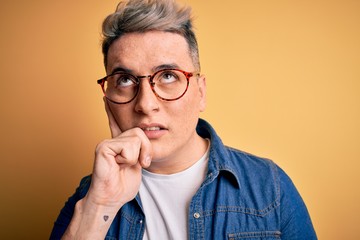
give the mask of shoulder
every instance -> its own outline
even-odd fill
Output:
[[[209,161],[208,166],[210,174],[224,176],[231,180],[235,178],[238,186],[244,191],[259,192],[266,192],[270,193],[269,198],[278,200],[280,192],[279,168],[274,162],[268,159],[256,156],[252,154],[224,145],[222,141],[210,124],[200,118],[197,128],[198,134],[204,138],[209,138],[211,142],[209,153]]]
[[[279,192],[280,176],[280,169],[272,160],[254,155],[228,146],[224,146],[222,152],[219,162],[224,165],[234,173],[238,179],[239,183],[243,185],[247,182],[254,182],[254,184],[260,184],[271,185]]]
[[[244,191],[254,193],[259,197],[260,197],[267,202],[272,202],[276,205],[280,204],[281,181],[281,173],[280,169],[272,160],[254,155],[234,148],[225,146],[225,150],[227,154],[226,159],[222,159],[228,165],[228,169],[231,169],[232,172],[237,179],[240,187]]]
[[[284,170],[280,167],[273,161],[267,158],[260,157],[237,149],[231,147],[225,146],[226,151],[228,155],[227,160],[226,160],[233,170],[235,175],[238,177],[240,183],[243,185],[247,182],[250,184],[255,185],[268,186],[273,189],[276,193],[277,199],[279,199],[284,192],[288,193],[285,195],[292,194],[297,194],[296,188],[291,179]]]
[[[221,139],[217,134],[213,127],[207,122],[205,120],[199,119],[197,131],[200,136],[204,138],[209,138],[211,142],[209,156],[209,168],[210,172],[215,172],[225,170],[233,173],[240,184],[241,181],[246,181],[250,177],[255,180],[268,182],[270,176],[278,184],[279,172],[279,168],[274,162],[268,159],[260,157],[254,155],[228,146],[224,145]]]
[[[242,151],[241,150],[226,146],[224,146],[228,155],[229,162],[233,167],[239,171],[245,170],[251,172],[256,171],[258,176],[259,175],[268,174],[272,172],[275,174],[278,174],[279,167],[271,160],[267,158],[257,156],[253,154]]]

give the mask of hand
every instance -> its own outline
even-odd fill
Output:
[[[152,150],[151,143],[144,133],[140,128],[135,128],[122,132],[115,120],[106,100],[104,98],[106,112],[108,116],[112,139],[106,140],[102,142],[96,147],[95,158],[92,180],[89,190],[86,196],[76,203],[74,214],[68,227],[62,239],[103,239],[119,209],[126,203],[132,200],[136,195],[139,189],[141,181],[141,169],[149,167],[151,162]]]
[[[96,148],[95,160],[92,179],[92,183],[87,198],[96,204],[116,207],[120,208],[121,206],[135,197],[139,189],[141,181],[141,169],[149,167],[151,160],[151,152],[152,154],[151,144],[149,140],[140,128],[135,128],[122,132],[117,124],[106,99],[104,99],[106,112],[108,116],[112,139],[106,140],[100,143]]]

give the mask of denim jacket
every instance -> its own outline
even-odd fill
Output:
[[[255,240],[279,239],[290,240],[308,240],[317,239],[309,214],[303,201],[289,177],[276,165],[272,161],[260,158],[232,148],[224,146],[212,127],[200,118],[197,128],[198,134],[204,138],[209,138],[211,142],[207,176],[201,186],[193,197],[188,210],[188,224],[189,228],[188,239],[192,240],[209,239],[219,240],[223,239],[234,240],[238,239]],[[112,240],[118,239],[141,240],[145,229],[146,217],[143,213],[141,201],[138,194],[135,199],[124,205],[119,211],[110,227],[105,239]],[[89,188],[91,175],[82,180],[74,195],[69,198],[55,223],[50,239],[60,239],[71,219],[76,202],[85,196]]]

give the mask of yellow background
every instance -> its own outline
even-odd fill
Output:
[[[290,175],[304,198],[312,217],[319,239],[335,240],[342,239],[360,239],[359,207],[360,111],[360,1],[352,0],[259,1],[235,0],[182,0],[193,6],[196,18],[195,25],[197,29],[203,73],[207,74],[208,94],[208,109],[202,116],[211,122],[227,144],[255,154],[273,159]],[[100,27],[102,19],[115,8],[117,1],[83,0],[50,1],[46,0],[16,1],[5,0],[1,2],[0,13],[0,77],[1,81],[0,106],[1,119],[0,170],[1,195],[0,200],[0,239],[47,239],[55,219],[68,196],[73,192],[81,177],[91,172],[94,148],[98,142],[109,136],[101,92],[95,81],[104,75],[100,45]]]

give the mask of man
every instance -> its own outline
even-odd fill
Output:
[[[206,106],[206,89],[205,76],[200,74],[200,67],[197,42],[193,31],[189,8],[180,8],[176,2],[169,0],[129,0],[118,5],[116,12],[108,16],[103,23],[103,52],[107,76],[98,81],[105,95],[104,100],[112,137],[97,145],[93,173],[82,180],[75,194],[68,200],[55,223],[50,239],[170,239],[317,239],[309,215],[301,198],[290,180],[283,171],[272,162],[231,148],[225,147],[210,125],[199,118],[199,114]]]

